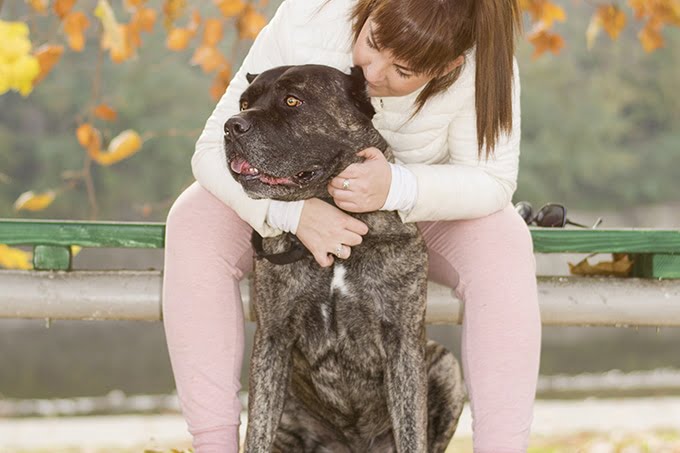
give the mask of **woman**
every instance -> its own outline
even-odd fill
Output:
[[[429,249],[430,278],[454,289],[465,305],[462,336],[462,363],[473,419],[474,452],[513,453],[527,450],[539,362],[541,326],[538,309],[533,250],[527,226],[510,205],[518,170],[520,131],[519,77],[514,58],[514,41],[521,19],[516,0],[285,0],[258,38],[209,119],[197,143],[191,166],[197,181],[178,198],[168,215],[163,296],[164,325],[180,402],[197,452],[238,452],[240,370],[243,353],[243,316],[238,282],[252,267],[250,236],[253,228],[265,237],[292,231],[307,247],[321,266],[331,266],[334,256],[346,259],[367,231],[366,225],[345,213],[384,209],[398,211],[404,222],[418,222]],[[353,64],[362,68],[376,113],[373,122],[392,148],[398,163],[390,165],[376,149],[359,150],[365,160],[344,170],[327,188],[340,210],[316,198],[297,203],[249,199],[227,172],[222,142],[224,121],[239,110],[238,99],[247,85],[246,73],[255,74],[279,65],[308,63],[326,64],[347,72]]]

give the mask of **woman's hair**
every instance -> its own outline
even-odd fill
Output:
[[[521,15],[518,0],[358,0],[351,13],[354,44],[369,16],[376,26],[373,30],[373,36],[379,48],[387,48],[395,59],[405,62],[417,73],[435,76],[418,95],[414,115],[421,110],[427,99],[448,89],[460,75],[462,65],[445,75],[441,75],[450,63],[474,47],[476,52],[475,99],[477,126],[478,150],[480,154],[485,145],[487,158],[493,150],[501,131],[508,132],[512,129],[512,104],[513,60],[516,36],[521,30]]]

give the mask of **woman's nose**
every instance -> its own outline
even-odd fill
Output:
[[[366,67],[365,72],[365,77],[368,82],[375,85],[379,85],[379,83],[382,79],[384,70],[378,62],[372,62]]]

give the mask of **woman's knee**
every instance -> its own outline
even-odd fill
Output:
[[[165,241],[166,255],[166,265],[168,260],[187,260],[191,262],[204,261],[216,269],[225,263],[237,277],[247,270],[248,264],[244,256],[250,254],[250,242],[251,228],[233,210],[195,182],[180,194],[171,207],[167,216]]]

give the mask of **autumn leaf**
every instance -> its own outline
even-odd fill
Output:
[[[186,8],[187,4],[187,0],[165,0],[163,5],[164,21],[164,25],[166,29],[170,30],[174,28],[174,24],[177,20],[184,12]]]
[[[90,152],[90,150],[98,151],[101,147],[101,133],[89,123],[85,123],[76,128],[76,136],[78,141],[81,146]]]
[[[156,19],[156,11],[150,8],[139,8],[134,14],[131,23],[133,23],[141,30],[147,32],[151,32],[155,23]]]
[[[204,31],[202,44],[205,46],[215,46],[219,43],[222,38],[223,34],[223,22],[219,19],[206,19],[204,23]]]
[[[564,41],[562,37],[554,33],[552,33],[544,29],[539,28],[528,36],[529,42],[535,46],[535,50],[532,56],[535,59],[547,51],[557,55],[564,45]]]
[[[541,13],[540,19],[547,27],[551,27],[554,21],[558,21],[563,22],[566,20],[566,13],[561,7],[554,4],[548,1],[545,1]]]
[[[89,21],[86,15],[81,12],[74,12],[68,14],[63,21],[64,32],[66,33],[69,45],[72,50],[79,52],[83,50],[85,45],[85,37],[84,32],[89,26]]]
[[[255,39],[262,28],[266,25],[266,21],[265,17],[256,11],[249,5],[247,5],[244,10],[243,14],[238,18],[237,26],[240,38],[245,39]]]
[[[166,41],[166,45],[168,49],[176,51],[180,51],[186,49],[188,46],[189,42],[194,35],[194,34],[191,30],[184,28],[173,28],[169,33]]]
[[[601,19],[604,28],[612,40],[617,39],[626,22],[625,14],[615,5],[606,5],[598,8],[597,13]]]
[[[135,10],[140,8],[148,1],[146,0],[125,0],[125,8],[128,10]]]
[[[63,18],[70,12],[74,5],[76,0],[55,0],[53,7],[55,13],[58,17]]]
[[[615,276],[622,277],[629,276],[632,270],[634,262],[630,258],[628,254],[614,254],[612,261],[603,261],[599,262],[593,266],[588,262],[587,257],[575,265],[569,262],[570,273],[575,275],[590,276],[600,275],[601,276]]]
[[[660,33],[660,27],[656,26],[653,21],[648,21],[644,28],[638,33],[638,37],[642,45],[644,50],[649,53],[664,46],[664,40]]]
[[[227,88],[229,84],[232,77],[231,70],[228,66],[218,72],[214,79],[210,89],[211,98],[215,101],[219,101],[223,95]]]
[[[227,18],[239,15],[244,9],[246,5],[243,0],[214,0],[214,2],[221,12],[223,16]]]
[[[29,0],[28,2],[32,9],[36,12],[41,14],[45,14],[47,12],[48,0]]]
[[[117,112],[106,104],[100,104],[94,108],[93,113],[96,117],[108,121],[115,121],[117,118]]]
[[[52,203],[56,195],[54,191],[50,190],[39,194],[37,194],[32,191],[28,191],[21,194],[14,204],[14,209],[17,211],[23,210],[32,211],[39,211],[44,209]]]
[[[223,67],[227,64],[226,58],[214,47],[206,46],[202,46],[197,48],[190,62],[193,65],[200,65],[202,69],[205,73],[209,73]]]
[[[3,244],[0,244],[0,267],[8,269],[13,269],[28,270],[32,269],[32,253],[24,251],[19,249],[13,248]]]
[[[42,81],[50,72],[59,60],[64,52],[64,47],[60,45],[54,45],[44,44],[35,51],[34,55],[37,59],[40,67],[40,71],[33,83],[35,85]]]
[[[125,39],[125,28],[119,24],[107,0],[99,0],[94,12],[95,16],[100,19],[104,30],[102,37],[102,48],[106,49],[110,49],[112,60],[119,62],[127,58],[130,54],[130,50]]]
[[[131,156],[141,149],[142,141],[138,133],[132,130],[126,130],[114,138],[110,143],[107,152],[103,152],[99,150],[90,154],[95,161],[102,165],[109,166]]]

